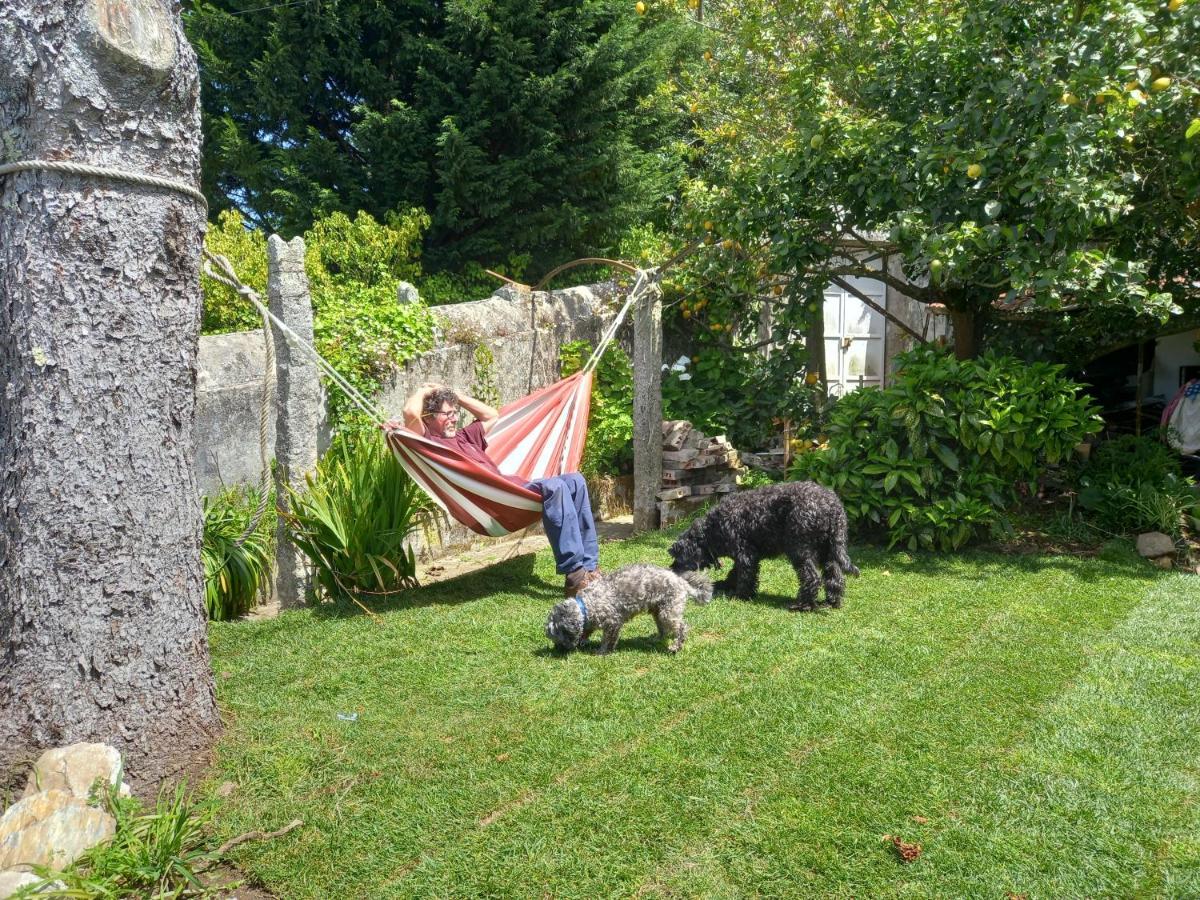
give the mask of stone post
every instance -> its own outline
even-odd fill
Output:
[[[277,390],[276,448],[276,504],[281,512],[288,510],[287,487],[302,488],[305,482],[305,475],[315,470],[318,457],[318,435],[324,400],[316,365],[276,330],[275,335]],[[308,282],[304,268],[305,246],[301,237],[286,242],[276,234],[268,239],[268,304],[271,312],[291,328],[298,336],[311,343],[313,339],[313,314]],[[274,595],[283,609],[301,607],[310,594],[311,576],[306,559],[289,539],[282,515],[278,523]]]
[[[633,521],[635,532],[658,528],[657,493],[661,490],[662,467],[662,407],[661,384],[662,350],[661,293],[656,285],[647,290],[634,306],[634,352],[633,367],[634,389],[633,417],[634,421],[634,472]]]

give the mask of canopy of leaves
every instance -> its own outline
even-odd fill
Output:
[[[456,0],[443,4],[357,0],[287,3],[264,7],[260,0],[195,0],[184,19],[201,60],[205,136],[203,183],[214,209],[239,208],[256,226],[289,234],[302,231],[323,214],[364,210],[380,220],[414,206],[430,213],[425,254],[434,270],[478,260],[490,265],[525,252],[541,267],[610,247],[629,224],[654,214],[680,177],[678,157],[659,149],[683,124],[666,80],[693,34],[674,14],[639,17],[628,3],[609,0]]]
[[[734,257],[739,265],[782,274],[809,273],[819,285],[835,273],[862,270],[837,257],[837,240],[855,236],[874,253],[899,253],[912,296],[970,313],[1009,307],[1108,306],[1165,317],[1196,301],[1195,281],[1200,277],[1200,165],[1200,53],[1200,4],[1194,2],[1001,0],[984,4],[919,0],[841,2],[741,0],[704,5],[710,43],[709,71],[688,90],[705,174],[688,185],[691,227],[751,249]]]

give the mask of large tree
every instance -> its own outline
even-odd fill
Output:
[[[220,729],[206,638],[200,558],[201,518],[194,475],[192,430],[200,311],[198,273],[204,212],[202,202],[176,190],[136,186],[100,177],[34,171],[0,177],[0,585],[0,783],[44,747],[84,740],[108,742],[123,751],[131,780],[142,787],[181,771],[209,746]],[[0,127],[5,160],[69,160],[198,184],[200,147],[199,88],[194,54],[183,36],[177,5],[166,0],[12,0],[0,6]]]
[[[236,205],[257,225],[289,233],[303,231],[322,212],[364,210],[382,220],[392,212],[422,207],[433,217],[425,254],[433,268],[530,253],[541,267],[609,247],[629,224],[656,213],[678,178],[678,157],[661,149],[678,129],[680,112],[663,87],[689,33],[674,15],[638,17],[630,0],[455,0],[442,4],[373,0],[265,5],[258,0],[195,0],[186,23],[201,56],[206,134],[203,184],[216,209]]]
[[[840,274],[866,274],[866,269],[837,256],[841,239],[858,239],[872,256],[900,255],[905,276],[894,284],[915,299],[946,304],[954,318],[959,353],[973,354],[982,323],[1000,308],[1120,308],[1163,318],[1196,301],[1195,281],[1200,278],[1198,93],[1200,83],[1200,3],[1183,0],[1047,0],[839,2],[802,0],[742,0],[704,4],[711,45],[711,68],[691,89],[706,170],[689,188],[693,225],[709,219],[716,233],[766,257],[769,272],[809,276],[802,294]]]

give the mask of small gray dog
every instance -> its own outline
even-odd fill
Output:
[[[649,612],[657,623],[659,639],[674,636],[669,649],[673,654],[682,647],[688,629],[683,617],[686,603],[689,597],[702,605],[711,601],[713,590],[711,580],[701,572],[674,573],[665,568],[639,562],[605,574],[585,588],[577,597],[562,601],[551,610],[545,626],[546,635],[560,651],[575,649],[595,630],[600,629],[603,635],[598,653],[608,653],[614,649],[623,625],[640,612]]]

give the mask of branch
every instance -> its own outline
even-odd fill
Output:
[[[908,333],[923,345],[929,343],[925,338],[897,317],[876,303],[864,293],[851,285],[840,277],[833,277],[832,282],[857,298],[862,302]]]
[[[258,830],[251,831],[228,840],[211,853],[207,855],[208,859],[194,867],[194,871],[199,872],[217,863],[228,851],[241,844],[253,840],[263,840],[272,839],[286,834],[304,825],[302,820],[296,819],[281,829],[270,832],[265,832]]]
[[[872,270],[857,266],[852,267],[841,267],[825,271],[825,275],[831,278],[835,278],[840,276],[861,277],[880,281],[904,295],[918,302],[925,303],[934,302],[937,298],[935,293],[928,288],[924,288],[907,281],[899,279],[884,270]]]

